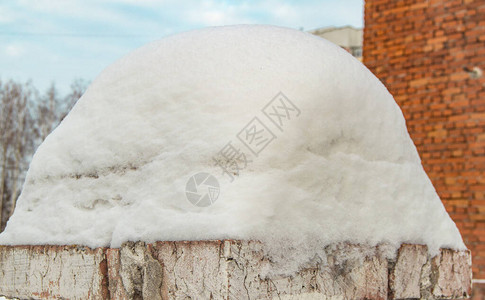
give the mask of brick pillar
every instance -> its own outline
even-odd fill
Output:
[[[366,0],[365,5],[365,17],[363,62],[387,87],[403,110],[409,132],[418,149],[425,169],[431,179],[447,210],[456,223],[467,245],[472,252],[474,278],[485,279],[485,76],[473,71],[477,67],[485,71],[485,0],[406,0],[402,1],[388,0]]]

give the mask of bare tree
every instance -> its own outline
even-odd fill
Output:
[[[58,92],[56,88],[54,83],[52,83],[45,95],[41,97],[38,101],[37,110],[37,124],[40,134],[41,141],[43,141],[47,136],[55,127],[57,124],[59,103]]]
[[[24,180],[27,167],[34,149],[34,142],[37,137],[37,133],[34,127],[34,121],[31,112],[33,97],[36,93],[29,81],[23,87],[18,84],[13,87],[16,89],[14,104],[15,102],[16,121],[16,127],[14,131],[12,154],[13,160],[12,167],[12,185],[10,199],[10,204],[14,209],[21,186]],[[13,208],[10,213],[13,213]]]
[[[18,197],[30,162],[35,149],[59,123],[83,93],[88,83],[81,80],[75,80],[71,86],[71,93],[62,99],[53,83],[44,95],[40,96],[30,82],[23,84],[12,81],[0,82],[0,209],[0,231],[4,229],[7,220],[13,212]]]
[[[63,107],[61,107],[62,111],[66,114],[68,113],[85,92],[89,84],[89,82],[85,80],[79,78],[74,80],[70,86],[71,90],[71,91],[65,98]],[[66,115],[62,116],[61,120],[65,117],[65,116]]]
[[[9,152],[9,148],[11,144],[13,133],[11,126],[13,118],[13,101],[7,96],[4,88],[4,84],[0,83],[0,114],[0,142],[1,158],[0,165],[2,169],[1,171],[0,180],[0,228],[2,228],[2,223],[4,212],[4,204],[6,201],[6,197],[8,190],[7,177],[8,173],[7,165]]]
[[[0,126],[1,130],[0,134],[1,158],[0,165],[2,169],[0,177],[0,194],[1,198],[0,209],[0,221],[6,220],[9,216],[20,191],[20,188],[25,176],[25,172],[32,153],[36,137],[31,110],[33,98],[35,91],[30,82],[23,84],[17,83],[13,81],[9,81],[1,85],[0,90],[0,105],[2,113],[0,120]],[[1,229],[6,222],[0,222]]]

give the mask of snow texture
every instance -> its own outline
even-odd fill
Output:
[[[242,25],[202,29],[171,36],[138,49],[113,64],[100,74],[65,119],[37,150],[31,164],[16,210],[0,239],[1,244],[80,244],[92,247],[107,246],[118,247],[125,241],[232,239],[256,239],[271,244],[274,261],[291,261],[295,268],[311,259],[323,259],[315,249],[340,242],[360,243],[369,245],[388,244],[394,252],[402,242],[428,245],[430,253],[437,254],[440,247],[466,249],[457,228],[446,212],[433,186],[422,167],[418,153],[407,131],[402,113],[388,91],[368,69],[344,50],[325,40],[300,31],[270,26]],[[206,172],[216,177],[220,185],[220,195],[213,205],[199,208],[187,200],[185,190],[188,179],[197,172]],[[229,152],[231,145],[239,151],[236,157]],[[226,174],[218,161],[230,171]]]

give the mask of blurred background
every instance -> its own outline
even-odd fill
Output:
[[[2,231],[14,207],[33,153],[40,143],[59,123],[79,98],[92,80],[106,67],[119,58],[138,47],[168,35],[202,27],[238,24],[268,24],[288,27],[312,33],[339,45],[365,64],[388,88],[403,111],[409,131],[423,160],[423,165],[450,215],[454,220],[473,255],[474,299],[485,299],[485,80],[483,74],[485,67],[485,0],[418,0],[278,1],[202,1],[106,0],[100,1],[62,0],[6,0],[0,2],[0,228]]]

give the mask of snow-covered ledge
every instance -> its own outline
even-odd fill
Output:
[[[113,64],[100,74],[59,127],[45,139],[33,158],[14,212],[0,238],[0,274],[0,294],[22,298],[117,299],[272,299],[446,299],[467,297],[470,291],[470,255],[456,226],[446,211],[422,166],[419,155],[408,133],[402,112],[382,83],[360,62],[336,45],[297,30],[268,26],[243,25],[202,29],[169,37],[136,50]],[[123,243],[127,241],[171,241],[184,239],[192,242]],[[76,246],[16,246],[14,245],[83,245],[92,249]],[[404,246],[396,253],[403,242],[427,246]],[[356,246],[386,243],[378,247]],[[229,237],[242,241],[220,240]]]
[[[250,241],[224,240],[220,241],[160,242],[150,244],[140,243],[126,243],[120,248],[102,248],[92,249],[74,246],[0,246],[0,294],[8,297],[57,299],[61,298],[78,299],[180,299],[189,297],[193,299],[388,299],[461,299],[469,297],[471,289],[471,257],[469,251],[457,251],[442,249],[439,256],[429,257],[426,246],[416,245],[402,245],[395,259],[386,259],[378,247],[372,248],[356,245],[342,244],[326,248],[327,262],[314,265],[290,276],[274,275],[264,278],[260,274],[266,272],[271,264],[261,243]]]

